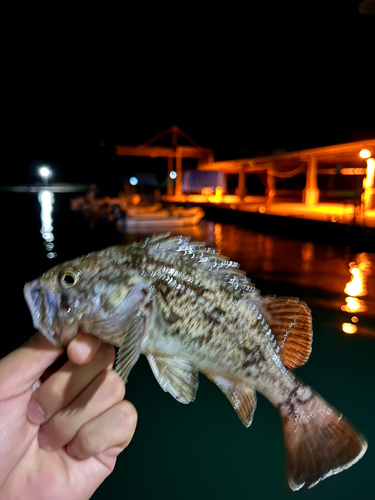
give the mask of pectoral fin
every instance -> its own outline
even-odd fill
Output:
[[[199,382],[198,377],[199,371],[182,358],[154,356],[149,354],[147,358],[155,377],[162,388],[165,392],[169,392],[177,401],[187,404],[194,401]]]
[[[280,349],[280,354],[281,360],[287,368],[293,369],[304,364],[308,359],[312,349],[312,335],[313,337],[311,311],[305,303],[296,298],[290,297],[278,297],[266,296],[263,300],[263,304],[262,311],[270,327]]]
[[[251,387],[240,384],[236,385],[224,378],[218,376],[210,378],[221,390],[229,400],[241,421],[245,427],[249,427],[252,422],[257,403],[255,390]]]
[[[145,315],[140,312],[136,312],[131,318],[129,326],[126,331],[123,341],[118,351],[116,359],[115,368],[116,372],[119,374],[126,384],[129,374],[141,354],[141,344],[144,334],[146,320],[145,319]]]

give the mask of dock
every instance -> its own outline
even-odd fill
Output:
[[[287,200],[277,200],[270,206],[266,208],[266,197],[247,197],[246,204],[233,196],[225,197],[220,201],[213,203],[195,195],[187,195],[179,197],[164,196],[163,200],[169,203],[182,203],[188,206],[200,205],[204,210],[207,218],[217,222],[235,223],[248,228],[308,241],[323,241],[359,249],[361,251],[375,252],[375,209],[361,211],[361,207],[351,204],[329,203],[312,206]]]

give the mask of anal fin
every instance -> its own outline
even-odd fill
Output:
[[[214,377],[208,376],[221,390],[231,403],[238,416],[245,427],[249,427],[251,425],[257,402],[256,395],[256,391],[251,387],[240,384],[234,384],[225,378],[218,376]]]
[[[162,356],[156,356],[149,354],[147,358],[154,375],[162,389],[166,392],[168,392],[178,401],[182,403],[187,404],[194,401],[199,382],[198,378],[199,374],[198,370],[192,366],[189,362],[182,358]]]

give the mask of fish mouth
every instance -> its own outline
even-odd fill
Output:
[[[54,345],[59,345],[59,343],[55,337],[55,331],[53,327],[54,319],[55,319],[56,307],[55,301],[51,295],[42,293],[42,289],[39,280],[37,279],[33,281],[26,283],[24,287],[24,296],[32,317],[34,328],[38,330]]]

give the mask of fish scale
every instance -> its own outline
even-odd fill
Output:
[[[198,376],[201,371],[220,388],[231,404],[243,424],[250,427],[256,407],[256,391],[266,397],[278,410],[282,423],[286,453],[289,486],[294,490],[313,486],[323,479],[350,467],[366,452],[367,444],[362,435],[354,430],[336,410],[294,376],[290,370],[307,362],[311,351],[312,335],[311,312],[305,303],[295,298],[267,296],[263,297],[235,262],[214,249],[182,237],[169,238],[162,235],[131,245],[111,247],[56,266],[36,280],[25,285],[24,293],[36,327],[53,343],[66,347],[79,330],[118,347],[116,369],[126,384],[131,370],[141,354],[146,355],[152,370],[162,389],[170,393],[176,400],[186,404],[194,400],[198,386]]]
[[[204,291],[198,298],[187,296],[182,293],[174,286],[174,290],[168,290],[169,285],[165,282],[157,287],[153,300],[157,300],[157,309],[165,321],[162,336],[181,337],[181,342],[186,349],[186,355],[194,356],[199,350],[201,358],[205,355],[201,352],[206,349],[206,357],[217,356],[223,352],[228,352],[225,361],[230,357],[237,360],[241,366],[247,359],[245,348],[249,350],[249,345],[242,345],[234,333],[239,328],[254,327],[260,320],[252,315],[251,321],[246,321],[245,317],[237,314],[237,307],[230,306],[227,314],[223,308],[221,316],[216,311],[217,307],[224,308],[227,299],[215,304],[211,292]],[[159,298],[164,297],[166,288],[168,291],[167,300]],[[170,319],[171,309],[174,316],[172,323]],[[243,338],[249,341],[249,337],[242,333]],[[178,312],[188,310],[189,314]],[[188,336],[184,333],[189,329],[190,333]],[[243,324],[239,325],[241,318]],[[212,331],[217,328],[217,332]]]

